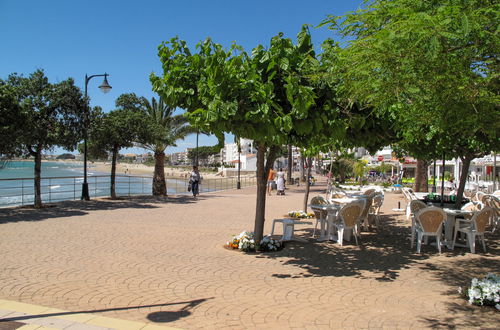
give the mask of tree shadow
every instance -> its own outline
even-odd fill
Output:
[[[392,224],[395,220],[391,217],[384,215],[385,225],[382,232],[363,232],[361,236],[360,245],[356,246],[353,238],[351,242],[344,242],[344,246],[340,246],[335,242],[318,242],[311,237],[312,229],[302,230],[302,238],[307,239],[310,244],[306,244],[295,242],[288,242],[285,249],[278,253],[270,255],[263,255],[263,257],[276,259],[285,258],[284,264],[295,265],[303,269],[302,277],[317,276],[351,276],[362,278],[367,276],[366,272],[371,272],[371,277],[379,281],[393,281],[397,278],[399,270],[409,267],[413,263],[430,258],[426,253],[416,254],[410,248],[408,238],[410,229]],[[273,274],[277,277],[283,277],[287,274]]]
[[[362,231],[359,247],[355,246],[354,239],[349,242],[344,241],[344,246],[340,246],[335,242],[318,242],[311,237],[312,229],[301,230],[301,238],[308,240],[307,244],[296,242],[286,242],[286,248],[277,253],[260,255],[259,257],[278,259],[285,258],[284,264],[299,266],[304,270],[301,277],[318,276],[352,276],[360,278],[373,278],[379,281],[387,282],[394,281],[402,269],[413,267],[417,263],[427,265],[427,270],[434,272],[437,279],[444,281],[449,285],[458,286],[461,280],[470,279],[470,275],[477,274],[477,270],[484,272],[488,270],[500,269],[500,261],[487,258],[500,255],[498,240],[493,236],[487,238],[488,253],[482,255],[476,259],[468,260],[460,267],[461,260],[453,260],[453,258],[469,252],[463,248],[456,248],[452,251],[444,247],[440,256],[436,247],[431,245],[423,245],[420,255],[416,252],[415,245],[410,249],[410,227],[401,225],[397,218],[390,215],[382,215],[383,226],[382,230]],[[449,258],[449,262],[444,265],[437,265],[433,258],[438,256]],[[275,277],[286,277],[288,274],[274,274]],[[449,276],[455,273],[460,276]],[[426,259],[431,262],[425,263]]]
[[[118,200],[102,199],[96,199],[88,201],[67,201],[50,204],[45,204],[44,207],[37,209],[32,206],[26,206],[0,209],[0,224],[25,221],[41,221],[53,218],[57,218],[79,216],[85,216],[89,211],[102,210],[110,210],[127,208],[146,209],[157,208],[146,201],[127,199],[116,199]]]
[[[453,251],[444,247],[441,255],[433,245],[423,245],[421,254],[417,254],[414,247],[410,249],[410,227],[393,216],[385,215],[381,217],[384,226],[381,231],[362,232],[359,247],[353,242],[345,242],[342,247],[335,242],[319,242],[311,238],[312,229],[300,231],[301,237],[308,240],[307,244],[296,242],[287,242],[284,250],[271,254],[260,254],[259,258],[283,259],[282,264],[299,266],[303,271],[298,274],[278,273],[271,275],[278,278],[299,278],[327,276],[365,278],[374,279],[381,282],[391,282],[396,280],[403,269],[416,267],[428,273],[435,279],[450,288],[444,294],[451,298],[451,302],[444,302],[448,313],[438,318],[421,318],[430,327],[446,328],[465,327],[491,327],[494,322],[500,322],[500,315],[493,307],[470,306],[465,299],[458,294],[458,287],[468,286],[473,277],[483,277],[489,272],[500,272],[500,233],[490,234],[486,237],[487,253],[483,252],[479,245],[475,255],[471,255],[468,249],[455,247]]]

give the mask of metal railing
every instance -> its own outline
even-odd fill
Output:
[[[47,177],[41,179],[41,195],[43,203],[48,203],[69,200],[78,200],[81,196],[83,177],[75,176],[70,177]],[[7,207],[34,204],[34,178],[10,178],[8,179],[0,179],[0,207]],[[115,188],[117,196],[148,195],[152,193],[152,177],[148,176],[116,175]],[[91,198],[110,196],[110,175],[96,175],[88,177],[89,193]],[[237,178],[211,178],[203,180],[200,185],[200,193],[223,190],[235,189],[237,184]],[[167,178],[166,179],[168,195],[187,195],[191,194],[188,190],[188,179],[180,178]],[[241,187],[256,186],[256,177],[242,177],[240,181]]]

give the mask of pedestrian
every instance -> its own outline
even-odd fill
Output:
[[[285,195],[285,173],[284,173],[282,168],[280,168],[276,175],[277,179],[277,195]]]
[[[198,194],[199,196],[199,184],[201,183],[202,177],[200,174],[197,166],[193,166],[193,171],[190,173],[189,186],[194,198],[195,196],[195,199]]]
[[[275,180],[275,172],[272,168],[269,170],[268,179],[268,183],[267,181],[268,187],[268,195],[271,196],[271,191],[272,193],[273,186],[275,183],[274,178]]]

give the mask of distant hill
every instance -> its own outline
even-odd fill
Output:
[[[56,157],[56,159],[74,159],[76,158],[75,155],[68,153],[64,153]]]

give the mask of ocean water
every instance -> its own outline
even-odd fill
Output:
[[[81,196],[83,177],[83,162],[58,162],[42,162],[41,179],[42,203],[48,203],[67,200],[78,200]],[[7,207],[34,204],[34,161],[12,161],[4,168],[0,169],[0,207]],[[116,178],[115,188],[118,196],[143,195],[150,195],[152,191],[152,177],[144,175],[140,176],[119,174]],[[94,171],[91,164],[88,169],[88,176],[89,194],[91,198],[98,197],[110,196],[110,173],[106,173]],[[167,178],[167,195],[187,195],[192,193],[187,191],[187,180]],[[235,184],[230,185],[226,183],[208,181],[200,186],[200,193],[218,190],[231,189]]]
[[[83,162],[42,162],[41,179],[42,202],[47,203],[80,198],[83,180]],[[8,163],[5,168],[0,169],[0,207],[4,207],[29,204],[33,204],[34,198],[34,161],[13,161]],[[143,178],[132,176],[121,175],[116,177],[116,190],[118,195],[126,195],[149,194],[151,191],[151,178]],[[90,197],[110,196],[110,173],[105,173],[93,171],[91,165],[87,171],[88,177],[89,191]]]

